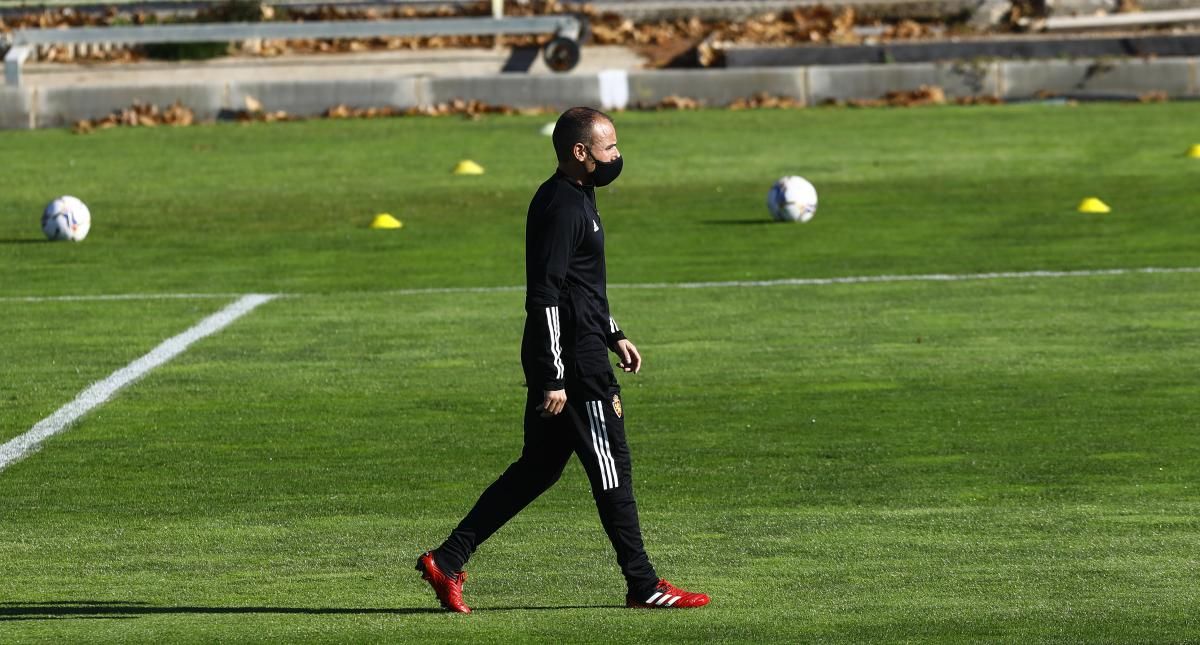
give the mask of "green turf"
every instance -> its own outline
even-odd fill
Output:
[[[1200,111],[1195,104],[872,111],[718,112],[619,115],[618,133],[627,173],[599,198],[610,244],[613,282],[944,272],[1196,263],[1195,246],[1181,231],[1193,230],[1200,165],[1185,158],[1191,122]],[[490,118],[477,121],[421,119],[110,131],[83,137],[64,132],[0,132],[5,157],[23,161],[0,175],[0,241],[37,240],[39,211],[55,194],[72,193],[88,202],[94,214],[94,236],[83,245],[5,244],[4,289],[11,295],[94,292],[279,290],[317,292],[427,286],[521,285],[523,278],[523,218],[534,187],[551,172],[547,140],[535,134],[546,118]],[[821,189],[820,216],[811,227],[781,227],[765,224],[765,193],[775,177],[803,173]],[[1083,216],[1073,210],[1081,198],[1096,194],[1117,209],[1114,217]],[[374,214],[387,211],[407,224],[399,236],[365,229]],[[483,177],[455,177],[448,171],[462,158],[472,158],[489,169]],[[88,286],[42,278],[65,265],[88,274]]]
[[[437,543],[518,450],[522,379],[516,355],[523,317],[520,293],[400,294],[407,287],[520,285],[523,205],[548,169],[537,117],[112,131],[79,138],[62,132],[0,133],[0,146],[30,163],[0,177],[0,440],[19,434],[95,380],[235,299],[26,302],[17,295],[286,291],[151,374],[0,475],[0,641],[156,641],[490,642],[817,641],[1185,642],[1197,640],[1200,448],[1194,442],[1200,273],[1148,274],[987,281],[690,289],[612,289],[614,312],[647,357],[646,373],[622,378],[646,541],[661,574],[715,596],[711,607],[686,613],[619,610],[623,588],[579,466],[485,546],[470,563],[470,618],[441,614],[410,566],[417,551]],[[1193,204],[1199,163],[1183,158],[1198,107],[1185,105],[619,115],[618,130],[629,173],[601,195],[613,283],[1012,270],[1195,266]],[[63,191],[81,195],[97,213],[92,237],[80,245],[33,243],[40,203]],[[812,178],[824,200],[809,225],[760,224],[767,184],[789,171]],[[365,231],[370,215],[387,209],[407,222],[403,231]],[[1115,206],[1107,217],[1075,214],[1077,200],[1093,193]],[[447,169],[468,155],[490,169],[483,178],[450,177]]]
[[[165,339],[176,334],[216,307],[215,301],[203,299],[125,302],[0,302],[0,315],[5,319],[0,329],[5,339],[0,345],[0,443],[15,437],[68,401],[94,381],[100,380],[152,349]],[[70,333],[54,333],[55,326],[68,324]]]

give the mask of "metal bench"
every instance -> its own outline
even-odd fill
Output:
[[[395,20],[286,23],[211,23],[53,29],[21,29],[11,33],[8,53],[5,57],[5,76],[7,85],[20,86],[22,66],[35,53],[38,46],[55,45],[143,44],[162,43],[241,41],[257,39],[279,40],[433,36],[553,34],[543,50],[543,58],[553,71],[568,71],[578,63],[580,56],[579,42],[585,34],[586,25],[581,17],[564,14],[552,16],[440,18]]]

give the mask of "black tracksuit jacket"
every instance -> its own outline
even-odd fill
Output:
[[[610,314],[606,291],[606,277],[603,228],[596,205],[594,187],[580,185],[559,170],[538,188],[529,206],[526,233],[526,317],[522,345],[522,362],[528,388],[547,390],[564,389],[566,379],[611,372],[608,352],[624,335]]]

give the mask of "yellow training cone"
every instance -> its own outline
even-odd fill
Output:
[[[1194,159],[1200,159],[1200,144],[1195,144],[1190,147],[1188,151],[1187,156]]]
[[[399,229],[403,227],[403,223],[388,213],[382,213],[375,216],[370,225],[370,228],[375,229]]]
[[[462,160],[454,168],[453,173],[457,175],[481,175],[485,172],[483,167],[471,160]]]
[[[1111,208],[1101,200],[1095,197],[1087,197],[1079,205],[1078,212],[1083,213],[1093,213],[1098,214],[1111,212]]]

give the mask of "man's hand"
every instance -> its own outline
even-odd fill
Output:
[[[541,413],[541,418],[549,418],[558,415],[564,409],[567,399],[565,390],[559,389],[560,390],[544,391],[544,398],[543,403],[535,408]]]
[[[620,339],[615,344],[615,350],[619,358],[618,366],[625,372],[632,372],[636,373],[640,371],[642,364],[642,358],[636,347],[627,339]]]

